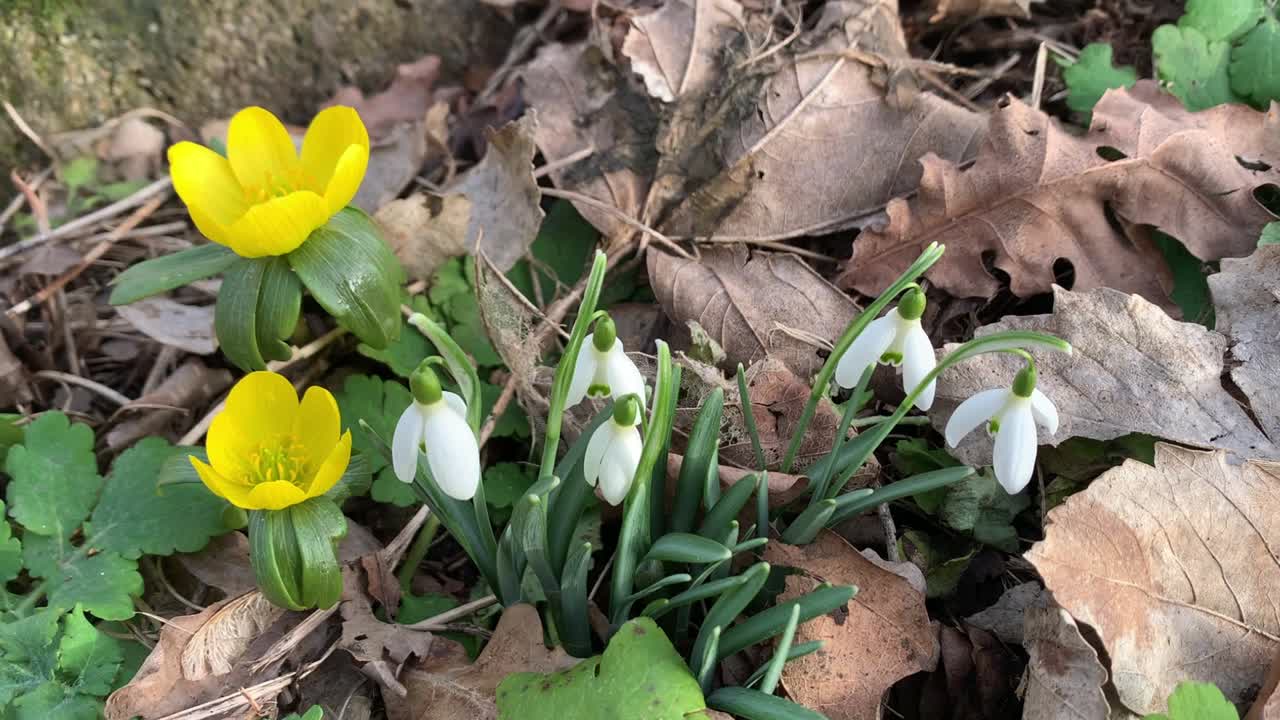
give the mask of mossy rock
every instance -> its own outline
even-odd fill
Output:
[[[259,103],[294,123],[305,124],[316,109],[340,85],[353,84],[372,92],[387,86],[399,65],[433,52],[442,58],[444,77],[457,77],[467,66],[499,64],[510,43],[511,29],[507,21],[477,0],[0,0],[0,97],[12,103],[27,122],[41,134],[94,126],[113,116],[143,106],[162,109],[195,126],[207,120],[229,116],[242,106]],[[7,118],[0,118],[0,167],[29,164],[37,157]]]

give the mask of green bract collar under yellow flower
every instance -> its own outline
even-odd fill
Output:
[[[369,154],[369,137],[355,109],[336,105],[317,114],[306,132],[300,158],[287,130],[275,116],[261,107],[249,107],[233,116],[228,130],[226,158],[199,144],[181,141],[167,151],[175,190],[187,206],[194,223],[205,236],[247,258],[280,255],[294,251],[313,232],[352,201],[366,172]]]
[[[309,387],[300,404],[293,386],[281,375],[266,371],[251,373],[239,381],[228,396],[225,409],[214,418],[209,430],[206,445],[209,465],[192,456],[191,461],[202,480],[211,491],[238,507],[248,510],[279,510],[324,494],[338,482],[349,464],[352,440],[350,432],[341,433],[339,410],[332,394],[320,387]]]

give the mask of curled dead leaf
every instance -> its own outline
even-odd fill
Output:
[[[188,681],[199,681],[211,675],[216,676],[224,675],[230,672],[235,661],[240,658],[250,643],[285,612],[271,603],[259,592],[251,591],[224,604],[192,635],[181,655],[182,676]]]
[[[250,561],[250,552],[248,540],[245,534],[238,532],[230,532],[211,539],[207,546],[197,553],[177,554],[173,559],[198,580],[221,591],[227,599],[244,594],[256,586]]]
[[[769,357],[779,360],[803,379],[815,373],[824,361],[818,342],[830,342],[839,336],[860,309],[845,294],[833,286],[796,256],[782,253],[752,252],[742,245],[704,247],[700,259],[687,259],[656,251],[648,253],[647,262],[654,293],[667,315],[677,324],[695,321],[725,352],[730,369],[740,362],[748,366]],[[813,343],[799,340],[800,332],[815,337]]]
[[[406,198],[393,200],[380,207],[374,215],[374,219],[382,230],[387,241],[411,278],[429,280],[448,259],[466,254],[467,228],[471,213],[471,202],[463,195],[451,195],[440,198],[423,193],[416,193]]]
[[[1024,645],[1030,657],[1023,683],[1024,701],[1023,720],[1105,720],[1110,717],[1110,709],[1103,691],[1108,674],[1099,660],[1097,651],[1085,641],[1074,619],[1063,609],[1053,606],[1027,608],[1024,629]]]
[[[1066,259],[1074,270],[1074,290],[1085,291],[1104,286],[1140,295],[1157,304],[1168,304],[1169,276],[1160,251],[1134,225],[1152,225],[1180,239],[1197,258],[1207,261],[1250,254],[1263,225],[1276,219],[1252,194],[1261,186],[1280,183],[1279,115],[1261,113],[1243,105],[1226,105],[1193,114],[1146,82],[1131,90],[1110,90],[1094,109],[1091,131],[1082,137],[1069,132],[1043,112],[1011,98],[991,116],[987,138],[974,164],[967,170],[931,154],[920,159],[925,171],[917,199],[890,202],[888,227],[858,236],[853,257],[838,283],[873,296],[884,288],[932,241],[947,243],[948,251],[927,277],[957,297],[991,297],[1001,284],[986,268],[988,262],[1008,276],[1011,291],[1020,298],[1049,291],[1056,278],[1055,262]]]
[[[1056,445],[1071,436],[1107,440],[1137,431],[1197,447],[1228,449],[1243,457],[1280,457],[1280,449],[1264,435],[1222,383],[1227,338],[1198,324],[1178,322],[1139,296],[1102,288],[1087,292],[1072,292],[1055,287],[1053,314],[1010,318],[979,329],[978,336],[1001,330],[1034,330],[1053,334],[1073,344],[1073,354],[1049,353],[1037,354],[1038,387],[1056,403],[1061,423],[1055,436],[1040,435],[1040,443]],[[940,377],[932,423],[941,430],[957,404],[980,390],[1008,385],[1024,362],[1008,354],[986,354],[956,366]],[[983,432],[973,433],[955,450],[957,457],[977,465],[989,463],[991,441]]]
[[[1280,568],[1273,550],[1280,545],[1280,517],[1273,506],[1280,489],[1280,464],[1255,461],[1231,466],[1226,453],[1196,451],[1157,443],[1154,468],[1133,459],[1109,471],[1049,513],[1045,537],[1025,555],[1037,569],[1057,602],[1079,621],[1095,629],[1110,659],[1111,678],[1122,704],[1138,714],[1160,712],[1176,684],[1188,680],[1215,683],[1232,702],[1246,701],[1263,683],[1267,666],[1280,650],[1280,617],[1272,611],[1275,588],[1280,586]]]
[[[783,599],[793,598],[823,582],[854,585],[859,591],[847,607],[799,626],[794,642],[823,641],[823,651],[786,663],[781,681],[793,700],[834,720],[879,720],[881,695],[900,678],[935,667],[939,652],[938,638],[931,628],[923,596],[907,579],[868,560],[836,534],[823,531],[811,545],[799,546],[771,543],[765,549],[765,559],[774,564],[797,568],[804,574],[787,576]]]
[[[217,350],[218,345],[214,332],[214,305],[196,306],[183,304],[165,297],[149,297],[130,304],[116,307],[118,314],[145,335],[163,344],[173,346],[190,353],[209,356]]]
[[[1280,314],[1276,310],[1280,297],[1280,246],[1270,245],[1258,248],[1249,258],[1223,260],[1220,271],[1208,279],[1216,310],[1216,329],[1229,338],[1232,363],[1231,377],[1248,398],[1251,411],[1272,440],[1280,441],[1280,393],[1276,389],[1276,378],[1280,376]]]
[[[187,417],[190,408],[202,408],[232,384],[232,375],[227,369],[212,369],[196,358],[189,358],[152,391],[121,407],[117,414],[126,418],[107,433],[106,442],[111,449],[122,449],[149,435],[162,434],[176,421]]]

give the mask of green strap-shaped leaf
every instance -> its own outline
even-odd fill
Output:
[[[301,283],[284,257],[272,257],[266,263],[258,304],[256,324],[256,331],[259,349],[265,359],[283,361],[290,359],[293,350],[286,341],[293,333],[297,325],[301,310],[302,288]]]
[[[211,243],[191,248],[133,265],[115,278],[109,302],[113,305],[123,305],[213,276],[225,271],[238,261],[239,257],[227,247]]]
[[[649,560],[672,562],[704,564],[729,559],[732,554],[729,548],[712,539],[688,533],[668,533],[653,543],[642,562]]]
[[[703,402],[690,433],[686,452],[680,468],[676,490],[676,495],[670,518],[670,528],[677,532],[689,532],[693,527],[693,523],[702,498],[708,466],[714,463],[719,437],[724,398],[724,391],[716,387]]]
[[[325,497],[316,497],[287,509],[291,513],[301,560],[301,587],[303,604],[307,607],[326,609],[337,603],[342,593],[341,565],[337,557],[337,545],[347,533],[346,518],[334,502]]]
[[[247,372],[266,369],[266,365],[259,348],[256,328],[258,303],[262,288],[265,271],[270,259],[243,260],[226,270],[215,308],[215,332],[224,355],[236,366]]]
[[[325,310],[363,342],[376,349],[384,349],[398,336],[401,328],[399,287],[403,280],[403,270],[371,219],[361,211],[348,207],[332,217],[328,224],[314,231],[301,246],[288,255],[288,260],[302,282]]]
[[[717,689],[706,699],[709,707],[726,712],[746,720],[826,720],[825,716],[779,697],[748,688],[731,686]]]

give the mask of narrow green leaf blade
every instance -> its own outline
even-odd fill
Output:
[[[108,301],[113,305],[124,305],[216,275],[225,271],[238,261],[238,256],[228,248],[217,244],[208,243],[133,265],[116,277],[112,283],[114,287]]]

